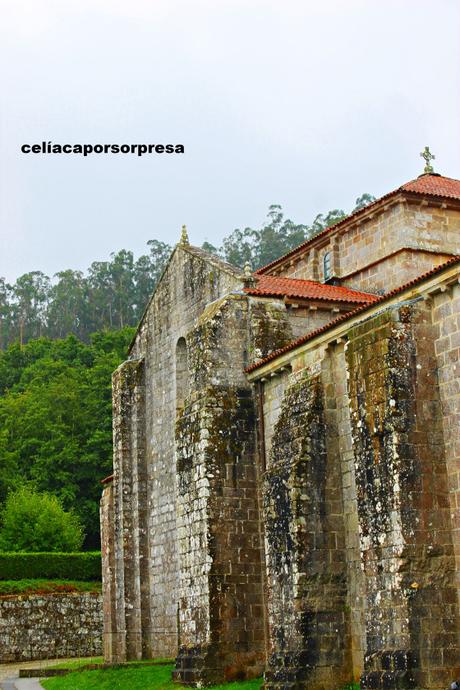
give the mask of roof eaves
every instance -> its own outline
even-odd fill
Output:
[[[315,295],[302,295],[296,292],[282,291],[271,291],[263,289],[249,289],[245,288],[244,292],[252,296],[273,298],[278,297],[283,298],[319,301],[323,301],[329,303],[334,303],[338,302],[350,304],[357,304],[374,302],[379,299],[379,296],[369,294],[369,297],[354,297],[350,296],[350,298],[337,296],[338,297]]]

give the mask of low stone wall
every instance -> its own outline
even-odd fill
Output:
[[[43,595],[19,595],[0,598],[0,663],[51,658],[89,656],[102,655],[102,598],[99,593],[58,593]]]

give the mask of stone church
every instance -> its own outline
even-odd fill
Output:
[[[113,477],[106,478],[101,502],[105,657],[109,661],[175,656],[174,679],[196,687],[263,674],[267,690],[333,690],[360,678],[362,688],[447,688],[460,672],[460,181],[437,175],[427,162],[425,173],[349,216],[258,271],[240,270],[189,244],[185,228],[143,316],[126,360],[113,375],[114,425]]]

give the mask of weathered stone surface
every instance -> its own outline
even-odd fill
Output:
[[[176,656],[175,680],[194,686],[259,675],[265,666],[265,683],[269,690],[334,690],[359,677],[363,688],[441,689],[459,675],[460,453],[460,288],[453,268],[347,318],[266,363],[262,360],[297,337],[332,322],[340,311],[338,305],[247,296],[242,273],[194,247],[178,245],[141,323],[128,360],[114,374],[114,479],[104,490],[102,502],[105,655],[109,660]],[[342,234],[329,233],[282,268],[281,274],[321,281],[325,251],[329,251],[332,277],[361,290],[391,289],[442,262],[452,252],[458,253],[459,210],[419,206],[398,199]],[[251,362],[261,362],[260,368],[246,376],[244,370]]]
[[[99,656],[102,652],[102,599],[99,594],[87,593],[74,593],[70,594],[24,595],[0,597],[0,660],[3,664],[8,662],[86,656]]]
[[[273,435],[263,491],[268,577],[268,602],[271,648],[265,677],[267,687],[272,688],[287,684],[291,687],[320,687],[333,684],[343,685],[350,677],[348,618],[346,607],[346,577],[339,466],[327,452],[326,424],[323,392],[320,379],[306,372],[293,377],[285,393],[281,410]]]

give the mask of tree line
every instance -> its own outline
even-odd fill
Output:
[[[121,329],[127,326],[134,326],[138,322],[171,253],[173,247],[155,239],[147,242],[148,252],[135,260],[133,252],[124,249],[112,254],[109,261],[94,261],[86,272],[68,269],[56,273],[53,279],[38,270],[21,275],[11,286],[0,276],[0,350],[13,343],[25,344],[32,339],[43,337],[55,339],[72,334],[87,344],[92,333],[106,329]],[[271,205],[262,228],[237,228],[225,238],[219,248],[206,241],[201,247],[242,268],[248,260],[254,270],[274,260],[324,229],[342,219],[347,214],[341,209],[334,209],[325,214],[318,214],[311,224],[296,223],[285,216],[280,205]],[[364,194],[356,200],[354,211],[375,200],[370,194]]]

